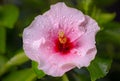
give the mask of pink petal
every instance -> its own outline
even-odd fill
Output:
[[[30,26],[24,29],[23,34],[23,45],[25,52],[29,58],[31,58],[33,60],[38,61],[39,59],[39,58],[40,50],[39,52],[40,45],[45,43],[46,39],[48,36],[46,34],[47,28],[48,30],[51,29],[51,25],[48,19],[46,19],[48,18],[40,15],[38,16],[37,16],[33,22],[32,22]],[[39,32],[42,30],[44,32]]]
[[[79,42],[80,42],[80,48],[79,49],[81,50],[82,53],[83,53],[82,55],[85,55],[87,53],[88,50],[95,47],[95,44],[96,42],[95,42],[95,36],[96,34],[98,32],[100,28],[99,27],[98,24],[95,22],[96,21],[89,17],[89,16],[86,16],[86,22],[85,22],[86,24],[84,25],[86,27],[86,32],[80,37]],[[86,22],[87,22],[87,23]]]
[[[98,25],[95,21],[95,20],[92,19],[88,16],[86,16],[86,22],[84,26],[86,27],[86,32],[81,36],[79,40],[79,45],[80,43],[78,50],[80,51],[78,51],[81,56],[81,58],[79,60],[79,66],[77,67],[84,66],[88,66],[93,59],[94,59],[97,52],[95,44],[96,43],[95,40],[95,36],[96,34],[100,29]]]
[[[79,37],[84,33],[85,29],[84,27],[79,28],[79,25],[84,22],[85,18],[84,14],[80,11],[79,11],[76,9],[68,7],[67,7],[64,3],[60,2],[56,4],[51,6],[50,10],[48,11],[44,14],[42,14],[50,18],[52,25],[53,23],[53,28],[56,28],[61,29],[66,32],[66,34],[70,35],[67,37],[69,37],[73,36],[74,38],[73,40],[71,37],[71,41],[78,38]],[[75,33],[78,32],[80,33]]]

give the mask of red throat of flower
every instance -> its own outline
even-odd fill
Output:
[[[65,33],[63,31],[59,31],[61,32],[58,32],[58,37],[55,41],[55,50],[56,52],[60,52],[60,54],[68,54],[73,47],[73,43],[71,43],[69,38],[66,36],[65,37]]]

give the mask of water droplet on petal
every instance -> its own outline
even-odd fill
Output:
[[[79,51],[76,53],[80,56],[81,56],[81,52]]]
[[[65,18],[65,16],[62,17]]]
[[[70,31],[75,32],[75,30],[73,29]]]

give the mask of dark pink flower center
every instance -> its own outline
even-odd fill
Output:
[[[70,42],[70,39],[64,35],[64,32],[59,32],[58,37],[55,41],[55,50],[56,52],[60,52],[62,54],[68,54],[70,51],[74,46],[72,42]]]

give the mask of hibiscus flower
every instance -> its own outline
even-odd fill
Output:
[[[38,69],[42,70],[47,74],[53,76],[61,76],[66,72],[76,67],[80,68],[83,67],[87,67],[93,59],[94,59],[97,52],[95,42],[95,36],[99,29],[100,29],[96,21],[89,17],[90,16],[85,15],[80,11],[74,8],[67,7],[63,2],[59,2],[59,3],[52,5],[50,9],[42,15],[38,15],[28,27],[24,29],[23,36],[23,47],[26,54],[30,59],[36,61],[38,64]]]

